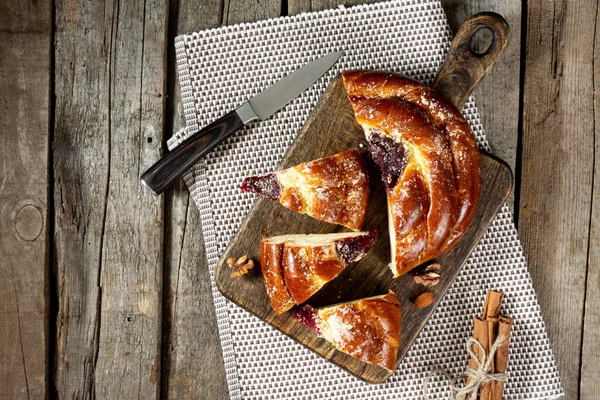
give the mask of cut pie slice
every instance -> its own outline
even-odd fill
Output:
[[[380,366],[390,371],[394,371],[399,344],[401,325],[400,306],[396,294],[392,291],[385,295],[371,297],[318,309],[314,309],[309,305],[304,305],[293,311],[292,316],[314,331],[318,335],[329,341],[339,350],[359,360]]]
[[[369,183],[368,174],[360,152],[356,150],[350,150],[328,157],[305,163],[283,170],[262,176],[253,176],[246,178],[242,184],[241,189],[247,192],[256,193],[279,202],[286,207],[294,211],[306,214],[316,219],[348,227],[353,230],[358,231],[362,228],[366,212],[369,193]]]
[[[266,288],[272,307],[277,314],[281,314],[294,306],[302,303],[317,292],[328,282],[335,278],[348,264],[360,260],[373,246],[377,239],[377,231],[357,232],[305,235],[284,235],[261,239],[261,266]]]

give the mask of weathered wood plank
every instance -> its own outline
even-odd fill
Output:
[[[161,391],[163,398],[204,398],[217,400],[229,398],[219,338],[202,232],[198,211],[181,179],[173,190],[168,191],[166,195],[167,210],[165,272],[164,292],[163,355],[164,366]],[[184,0],[171,9],[169,56],[170,60],[169,90],[173,91],[169,101],[171,121],[169,132],[175,132],[185,125],[179,87],[176,76],[173,40],[176,35],[219,26],[222,21],[222,2],[218,0]]]
[[[246,22],[251,22],[280,16],[282,9],[282,0],[224,0],[223,15],[222,25],[229,25]]]
[[[52,12],[51,1],[22,1],[0,1],[0,104],[0,383],[0,399],[43,398],[47,396],[49,363],[47,350],[49,342],[48,329],[49,305],[48,290],[49,264],[48,205],[48,165],[50,134],[50,112]]]
[[[294,15],[299,14],[305,12],[309,12],[320,11],[328,9],[336,8],[338,5],[338,1],[334,0],[288,0],[288,15]],[[369,3],[366,0],[365,3]]]
[[[55,58],[56,62],[55,83],[56,100],[54,149],[55,191],[55,261],[58,301],[55,385],[59,396],[66,398],[83,398],[91,395],[93,389],[98,329],[100,292],[99,283],[99,269],[105,205],[106,182],[109,169],[108,162],[107,128],[109,117],[109,77],[107,61],[110,41],[110,16],[104,15],[104,6],[98,5],[93,9],[81,10],[59,1],[56,6]],[[93,160],[93,167],[85,160]]]
[[[596,9],[595,34],[593,56],[593,79],[594,123],[595,153],[592,208],[589,242],[589,250],[587,269],[587,283],[585,301],[583,334],[581,355],[580,380],[580,398],[585,399],[592,399],[597,398],[600,391],[600,368],[598,368],[598,356],[600,352],[600,302],[600,99],[598,94],[599,86],[598,78],[600,74],[600,32],[597,28],[600,24],[600,8],[597,2]]]
[[[167,7],[163,0],[148,0],[144,2],[57,2],[56,21],[56,114],[55,147],[56,262],[59,295],[57,333],[56,387],[59,395],[64,398],[97,396],[103,398],[158,397],[160,372],[161,298],[163,252],[163,199],[154,197],[138,183],[140,174],[160,156],[161,150],[164,110]]]
[[[228,392],[214,309],[210,280],[207,267],[199,213],[192,199],[179,195],[174,199],[171,220],[180,223],[172,228],[168,247],[171,269],[170,291],[171,293],[168,310],[171,314],[172,328],[169,355],[170,367],[168,373],[168,398],[199,398],[224,399],[228,397]]]
[[[567,398],[577,398],[579,391],[580,348],[582,337],[583,314],[592,186],[594,147],[594,111],[593,96],[594,86],[593,59],[597,1],[536,0],[527,2],[527,26],[524,95],[522,172],[519,223],[519,232],[543,313],[546,317],[546,324]]]

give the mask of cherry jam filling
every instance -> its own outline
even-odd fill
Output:
[[[368,145],[369,151],[373,160],[378,167],[380,171],[384,185],[388,191],[395,187],[397,181],[403,174],[407,164],[406,153],[404,146],[400,143],[376,133],[371,133]]]
[[[355,237],[347,238],[336,241],[336,248],[341,259],[347,264],[351,263],[365,254],[373,247],[378,237],[378,232],[374,230],[365,235]]]
[[[291,316],[296,319],[304,325],[312,330],[319,335],[321,334],[320,330],[316,322],[315,313],[310,305],[305,304],[292,310]]]
[[[281,193],[281,188],[279,183],[275,174],[272,173],[267,175],[261,176],[252,176],[245,179],[241,185],[241,189],[246,192],[249,192],[259,194],[276,201],[280,199]]]

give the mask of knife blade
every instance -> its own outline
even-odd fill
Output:
[[[233,110],[195,133],[149,168],[141,177],[141,182],[152,191],[155,195],[159,195],[172,185],[179,177],[199,160],[215,148],[233,133],[251,121],[267,119],[319,80],[339,59],[344,53],[340,51],[326,55],[307,64],[293,72]]]

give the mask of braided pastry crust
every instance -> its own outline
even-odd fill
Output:
[[[480,163],[477,142],[467,122],[460,112],[433,89],[421,83],[397,74],[379,71],[351,71],[343,73],[344,84],[358,123],[363,127],[372,157],[379,168],[387,191],[389,224],[392,253],[391,269],[396,277],[435,257],[455,244],[465,232],[473,219],[480,193]]]

